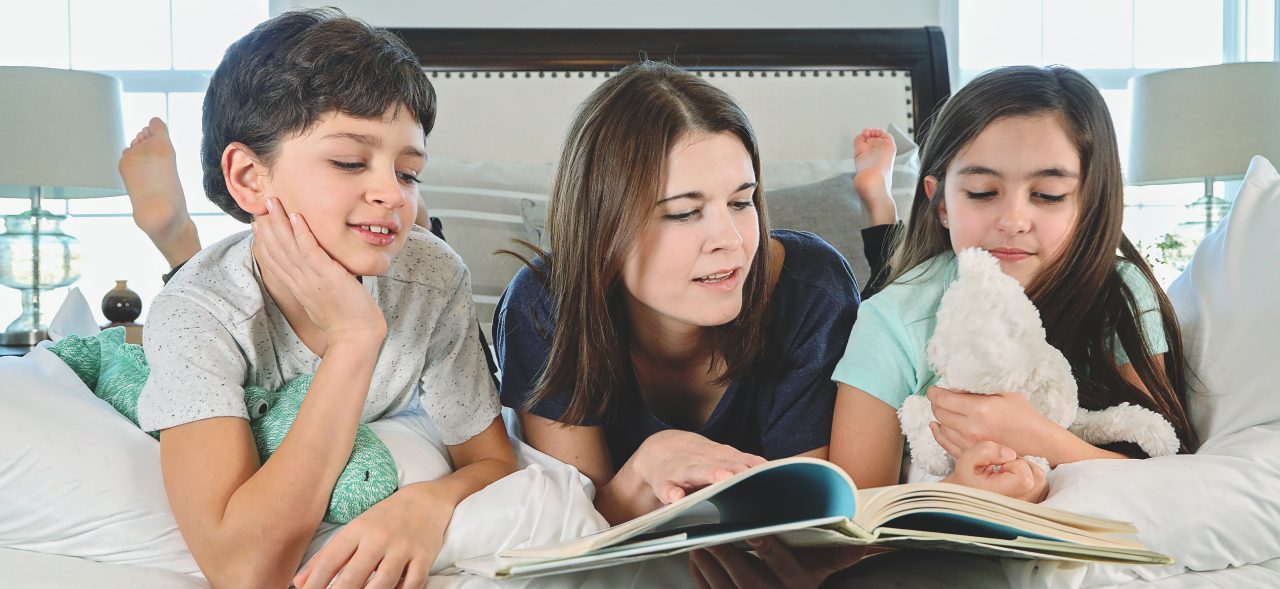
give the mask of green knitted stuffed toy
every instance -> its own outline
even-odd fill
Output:
[[[86,338],[70,335],[48,348],[69,366],[93,392],[136,425],[138,399],[149,372],[141,346],[124,343],[124,328],[112,328]],[[389,496],[398,488],[398,471],[389,450],[365,424],[358,427],[351,457],[337,480],[324,520],[335,523],[347,523],[376,503]],[[288,382],[277,392],[254,386],[245,387],[245,402],[250,418],[250,425],[261,461],[265,462],[280,445],[294,422],[313,376],[306,375]],[[158,432],[148,432],[158,440]]]

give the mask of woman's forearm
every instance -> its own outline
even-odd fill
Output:
[[[653,491],[636,470],[633,457],[614,476],[597,491],[594,503],[596,508],[611,525],[617,525],[661,507],[662,503],[658,500]]]

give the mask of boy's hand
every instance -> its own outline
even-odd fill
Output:
[[[1017,457],[1013,450],[987,440],[970,447],[959,456],[954,471],[943,481],[981,489],[1034,503],[1042,501],[1048,493],[1047,479],[1042,469]]]
[[[448,503],[431,494],[431,481],[405,487],[371,508],[349,523],[309,560],[292,581],[300,589],[330,588],[335,589],[420,589],[426,586],[430,570],[443,544],[444,534],[452,515]]]
[[[257,218],[253,226],[255,238],[262,241],[260,262],[271,275],[283,284],[303,307],[311,321],[325,333],[327,342],[357,341],[363,336],[381,342],[386,333],[386,322],[381,310],[365,288],[325,251],[316,241],[305,220],[298,213],[287,213],[278,199],[268,198],[267,203],[268,214]]]

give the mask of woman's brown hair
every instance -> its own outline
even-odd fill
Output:
[[[567,133],[549,201],[547,225],[550,253],[542,252],[543,268],[530,264],[547,287],[556,314],[548,323],[554,326],[547,365],[525,407],[568,391],[570,400],[561,421],[574,424],[615,418],[621,396],[635,393],[635,377],[629,349],[630,320],[623,301],[622,267],[633,243],[650,222],[665,185],[667,156],[680,140],[694,133],[732,133],[749,152],[758,182],[761,168],[755,134],[744,112],[724,91],[670,64],[647,61],[624,68],[601,85],[579,107]],[[743,287],[743,308],[732,322],[707,329],[707,346],[712,355],[712,366],[724,367],[721,384],[745,377],[764,356],[770,264],[769,231],[763,193],[758,183],[752,198],[759,220],[759,247]]]
[[[1049,341],[1067,357],[1079,385],[1079,405],[1092,411],[1126,402],[1154,410],[1172,422],[1184,452],[1196,450],[1198,442],[1185,411],[1185,367],[1181,335],[1174,309],[1145,261],[1122,232],[1124,190],[1115,133],[1106,104],[1095,86],[1071,68],[1018,66],[995,69],[977,77],[951,97],[930,124],[923,144],[920,175],[907,229],[892,256],[890,282],[929,272],[942,253],[952,251],[948,229],[941,224],[937,206],[943,201],[945,175],[954,157],[991,124],[1003,118],[1051,115],[1059,117],[1081,160],[1077,225],[1059,258],[1046,265],[1026,291],[1040,313]],[[1132,263],[1155,292],[1168,346],[1163,369],[1151,359],[1134,294],[1117,269],[1117,257]],[[1122,347],[1150,396],[1124,378],[1113,351],[1113,344]],[[924,177],[937,179],[932,200],[925,192]]]

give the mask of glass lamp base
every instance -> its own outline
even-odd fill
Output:
[[[47,338],[47,327],[40,319],[38,294],[33,294],[32,290],[22,289],[22,314],[8,325],[4,333],[0,337],[0,345],[13,346],[33,346]]]

